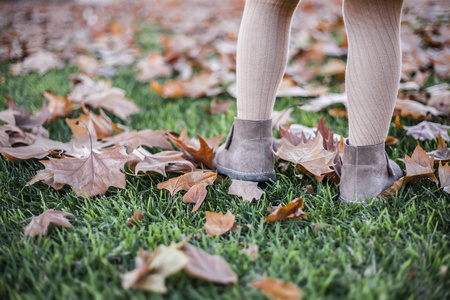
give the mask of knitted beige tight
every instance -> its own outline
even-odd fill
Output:
[[[286,67],[288,51],[288,46],[292,16],[300,0],[246,0],[245,7],[238,38],[237,61],[237,88],[238,92],[237,101],[238,118],[255,120],[271,118],[277,90],[281,82]]]
[[[349,48],[346,75],[346,89],[349,103],[348,107],[349,119],[349,133],[350,143],[356,146],[374,144],[383,142],[387,135],[397,95],[401,69],[400,26],[400,19],[403,0],[344,0],[343,8],[345,25],[347,33]]]

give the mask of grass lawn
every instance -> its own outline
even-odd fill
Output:
[[[292,166],[283,174],[277,167],[277,181],[260,185],[266,192],[259,202],[248,203],[226,193],[232,180],[226,179],[209,187],[206,201],[195,214],[191,215],[192,204],[183,203],[179,192],[170,203],[170,193],[155,186],[166,179],[158,174],[141,177],[128,176],[126,189],[110,188],[106,195],[82,199],[68,186],[58,191],[42,183],[25,186],[42,166],[37,160],[12,162],[0,157],[0,299],[263,299],[262,292],[248,286],[251,280],[270,277],[294,283],[301,287],[305,299],[450,299],[450,272],[446,271],[450,264],[449,238],[450,206],[449,195],[427,180],[408,185],[390,202],[373,202],[366,206],[355,205],[347,206],[338,204],[338,187],[328,182],[318,183],[311,177],[305,176],[300,180],[294,176]],[[191,278],[183,270],[168,279],[168,294],[160,295],[121,287],[121,274],[133,269],[139,248],[154,250],[158,245],[178,242],[191,233],[199,233],[190,242],[207,252],[218,254],[225,258],[239,277],[238,284],[223,286]],[[190,138],[197,134],[208,137],[227,133],[233,121],[233,114],[208,115],[202,105],[210,103],[213,98],[166,100],[153,93],[146,84],[137,81],[132,66],[120,70],[112,79],[112,85],[126,90],[126,96],[134,100],[142,110],[131,118],[129,127],[133,129],[161,129],[181,131],[186,125]],[[0,63],[0,71],[6,80],[0,86],[0,96],[8,95],[20,106],[34,111],[42,106],[42,92],[48,89],[59,95],[67,95],[71,89],[69,75],[79,73],[78,67],[68,65],[63,69],[50,71],[41,77],[37,73],[15,76],[8,74],[10,63]],[[22,231],[31,218],[50,208],[67,211],[75,215],[72,228],[51,227],[47,238],[26,238]],[[308,219],[283,221],[270,224],[263,223],[267,206],[285,203],[303,195]],[[216,212],[232,211],[240,227],[239,232],[208,238],[203,228],[206,210]],[[386,147],[389,156],[404,166],[398,159],[411,154],[418,143],[427,151],[436,150],[438,140],[421,142],[405,134],[403,129],[392,127],[389,134],[399,139],[399,145]],[[297,109],[292,113],[295,123],[312,126],[318,123],[322,114],[331,129],[342,135],[347,136],[347,119],[331,117],[327,112],[311,113]],[[61,118],[46,126],[53,140],[70,141],[71,131]],[[126,221],[137,208],[145,212],[142,222],[133,228],[125,226]],[[282,98],[277,101],[275,109],[279,111],[304,100],[297,98]],[[255,260],[240,252],[251,243],[259,245],[259,257]],[[313,184],[314,193],[309,195],[301,188]],[[402,119],[403,124],[412,125],[418,122]],[[0,111],[7,107],[5,101],[0,100]],[[114,121],[121,121],[110,115]]]

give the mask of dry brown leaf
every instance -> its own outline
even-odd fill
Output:
[[[217,213],[206,211],[206,221],[204,225],[204,228],[208,235],[211,236],[222,235],[229,231],[232,228],[235,221],[235,217],[229,210],[224,216],[221,212]]]
[[[127,120],[131,115],[139,111],[139,109],[133,101],[125,98],[125,91],[115,87],[111,87],[108,82],[102,81],[95,82],[85,75],[72,76],[74,87],[72,91],[68,96],[68,99],[73,101],[82,103],[93,108],[103,108],[109,111],[123,120]]]
[[[247,248],[240,251],[241,253],[246,254],[250,256],[252,260],[256,260],[258,257],[259,249],[258,245],[254,244],[248,244],[248,246]]]
[[[140,210],[135,210],[132,217],[127,219],[126,224],[128,226],[136,225],[137,223],[141,221],[143,216],[143,212]]]
[[[450,149],[447,145],[440,132],[438,134],[438,146],[437,150],[431,151],[432,152],[427,152],[427,154],[431,155],[435,155],[434,156],[435,161],[440,161],[445,162],[450,161]]]
[[[398,143],[398,139],[394,138],[396,137],[391,136],[387,136],[385,140],[385,145],[388,146],[393,145],[397,145]]]
[[[343,60],[340,59],[330,58],[324,66],[323,64],[318,73],[325,76],[338,75],[338,79],[344,79],[345,76],[346,64]]]
[[[173,142],[177,148],[184,151],[187,155],[191,157],[195,160],[203,164],[208,168],[212,170],[214,169],[213,158],[213,151],[216,145],[218,145],[223,136],[222,135],[217,137],[205,140],[204,138],[199,135],[197,135],[199,141],[199,145],[197,147],[196,143],[188,139],[187,134],[186,128],[184,128],[182,134],[178,138],[169,132],[164,131],[169,139],[169,140]],[[209,144],[207,140],[214,141],[214,146]]]
[[[0,147],[0,153],[7,159],[11,161],[19,161],[33,159],[41,159],[49,155],[52,151],[46,147],[36,146],[30,145],[32,146],[28,146],[11,148]]]
[[[324,149],[322,136],[319,132],[313,140],[310,140],[306,143],[301,143],[295,147],[285,139],[282,139],[282,146],[275,153],[276,156],[280,158],[291,162],[298,166],[303,172],[317,176],[333,172],[335,170],[331,169],[336,165],[332,162],[335,159],[336,153]]]
[[[450,114],[450,91],[446,90],[445,90],[437,92],[433,93],[432,92],[428,103],[428,105],[435,108],[440,111],[445,115],[449,116]]]
[[[434,154],[430,157],[418,144],[410,158],[407,154],[404,160],[406,168],[406,176],[403,177],[394,182],[392,186],[379,195],[384,198],[389,199],[399,191],[403,186],[405,184],[412,181],[417,181],[426,178],[428,178],[433,181],[437,184],[439,183],[434,173]]]
[[[186,92],[185,92],[183,84],[180,82],[168,80],[164,84],[164,85],[159,84],[157,81],[152,81],[150,84],[150,89],[157,94],[162,96],[166,98],[176,98],[184,96]]]
[[[329,109],[328,112],[330,115],[331,116],[337,117],[340,118],[348,118],[348,113],[345,109],[339,108],[332,108],[334,109]]]
[[[301,291],[299,287],[293,284],[279,281],[271,278],[267,278],[265,279],[255,280],[250,282],[250,285],[259,289],[270,298],[276,300],[301,300]]]
[[[228,194],[233,195],[240,197],[245,201],[249,201],[250,202],[254,199],[259,201],[261,197],[264,193],[265,192],[258,188],[258,182],[244,181],[233,179],[232,178],[232,183],[230,187],[229,186]]]
[[[57,184],[67,184],[73,186],[78,197],[89,196],[94,196],[100,194],[105,194],[110,186],[120,188],[124,188],[126,184],[125,175],[123,171],[124,164],[131,160],[136,159],[132,156],[123,154],[122,151],[123,147],[117,146],[113,148],[106,149],[99,153],[93,152],[86,158],[78,158],[64,157],[60,159],[51,158],[45,165],[46,169],[38,171],[36,176],[27,184],[32,184],[37,182],[36,177],[41,181],[47,183],[49,174],[53,173],[53,182]],[[45,172],[45,175],[41,175],[40,172]]]
[[[44,124],[49,118],[50,114],[47,106],[44,100],[43,102],[42,109],[34,117],[23,109],[18,107],[10,97],[6,96],[5,97],[8,105],[8,109],[0,112],[0,120],[8,124],[17,126],[23,129],[32,129],[40,126]]]
[[[206,186],[203,184],[195,184],[195,185],[191,187],[188,191],[183,197],[183,202],[188,203],[195,203],[195,205],[191,212],[191,214],[192,214],[197,211],[205,199],[207,194]]]
[[[227,113],[229,106],[234,102],[230,100],[225,101],[221,101],[218,99],[216,99],[212,101],[211,108],[210,108],[206,105],[203,106],[208,113],[209,114],[211,115],[221,113]]]
[[[311,184],[301,189],[303,190],[308,194],[312,194],[314,191],[314,189],[312,185]]]
[[[397,99],[394,112],[394,116],[398,115],[402,117],[406,117],[410,118],[414,120],[422,120],[429,114],[436,116],[442,115],[443,113],[433,107],[427,106],[415,101],[409,100],[405,100]]]
[[[142,258],[136,260],[137,268],[123,275],[122,280],[122,287],[127,288],[131,287],[159,293],[167,293],[167,288],[165,285],[165,279],[169,276],[183,269],[188,263],[188,259],[184,253],[178,249],[178,245],[173,242],[170,246],[160,245],[151,256],[145,251],[141,251]]]
[[[42,75],[51,69],[56,68],[61,68],[65,65],[58,56],[52,53],[47,51],[41,50],[25,58],[23,62],[17,62],[16,64],[12,65],[10,71],[14,74],[26,74],[30,72],[35,71]]]
[[[48,209],[37,217],[33,217],[31,222],[27,225],[24,231],[25,236],[31,236],[33,237],[37,235],[46,235],[47,233],[48,227],[51,223],[65,227],[70,228],[71,226],[70,222],[64,217],[73,217],[73,215],[69,213],[61,211],[56,211],[52,209]]]
[[[142,82],[148,81],[154,79],[158,77],[170,77],[172,74],[172,69],[170,65],[166,63],[165,59],[161,54],[157,53],[150,53],[147,57],[138,62],[136,67],[139,72],[136,79]]]
[[[290,116],[294,108],[293,107],[280,111],[273,111],[272,116],[272,127],[273,129],[277,129],[289,123],[293,122],[293,120]]]
[[[277,207],[271,209],[267,209],[272,213],[263,221],[266,223],[271,223],[276,221],[285,219],[302,218],[307,218],[307,215],[302,211],[303,205],[303,200],[301,196],[300,198],[298,198],[293,200],[285,206],[284,207],[280,205]]]
[[[227,262],[221,257],[217,255],[212,255],[190,244],[186,244],[183,249],[184,254],[188,257],[189,261],[186,267],[187,273],[191,276],[203,279],[209,281],[222,284],[228,284],[232,283],[237,282],[238,278],[235,272],[231,268]]]
[[[341,103],[347,106],[347,98],[346,94],[327,94],[323,95],[318,98],[312,100],[307,104],[300,106],[300,109],[307,111],[314,111],[316,112],[321,110],[332,104]]]
[[[448,132],[450,126],[445,125],[426,121],[422,121],[422,122],[416,125],[412,126],[403,126],[404,129],[407,130],[406,134],[412,136],[416,139],[421,141],[434,139],[438,136],[439,132],[445,140],[449,141],[450,139]]]
[[[73,110],[73,105],[74,103],[72,101],[68,100],[67,96],[63,97],[58,96],[52,94],[48,92],[43,92],[44,97],[49,101],[48,108],[50,116],[46,123],[48,123],[58,118],[70,116]]]
[[[135,173],[143,172],[145,173],[151,171],[159,173],[165,177],[167,176],[165,172],[194,172],[195,167],[192,163],[184,158],[184,154],[180,152],[174,151],[165,151],[153,154],[140,147],[132,152],[140,159],[136,161],[131,164],[131,168],[134,169]]]
[[[444,165],[443,166],[441,161],[439,164],[439,178],[441,186],[442,189],[449,194],[450,194],[450,167],[449,163],[448,163]]]
[[[129,146],[135,148],[142,146],[146,146],[150,148],[157,147],[163,149],[172,150],[173,148],[169,141],[166,139],[166,134],[160,131],[155,131],[148,129],[144,130],[136,130],[124,132],[114,136],[105,138],[102,140],[104,143],[103,147],[109,147],[113,145],[124,145]]]
[[[168,180],[160,183],[157,186],[158,189],[167,189],[173,197],[173,195],[182,190],[189,191],[190,188],[195,185],[210,185],[214,182],[217,177],[217,173],[213,172],[206,171],[194,171],[196,172],[191,172]]]

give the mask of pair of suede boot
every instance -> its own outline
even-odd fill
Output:
[[[260,120],[245,120],[236,118],[225,143],[215,152],[214,163],[219,172],[234,179],[262,182],[275,179],[274,162],[274,155],[272,151],[273,138],[272,133],[272,119]],[[384,149],[384,142],[378,144],[365,146],[351,146],[347,139],[344,144],[343,164],[340,185],[340,200],[346,203],[367,203],[368,199],[374,198],[391,186],[395,180],[403,176],[401,169],[395,162],[389,160]]]

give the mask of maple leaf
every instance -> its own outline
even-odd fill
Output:
[[[186,270],[189,275],[198,278],[217,283],[224,284],[228,284],[232,283],[237,282],[238,278],[236,274],[231,268],[227,262],[221,257],[217,255],[212,255],[190,244],[186,244],[183,249],[184,254],[189,258],[189,262],[186,266]]]
[[[139,61],[135,68],[139,71],[139,73],[136,79],[142,82],[148,81],[155,78],[160,77],[170,77],[172,74],[172,70],[171,66],[166,63],[165,58],[161,54],[157,53],[150,53],[147,57]]]
[[[438,146],[437,150],[431,151],[432,152],[427,152],[427,154],[432,155],[434,155],[435,162],[436,160],[445,162],[450,161],[450,149],[447,145],[445,141],[442,137],[441,133],[439,131],[438,136]]]
[[[405,184],[412,181],[417,181],[426,178],[428,178],[433,181],[437,184],[439,183],[434,173],[434,154],[430,157],[418,144],[410,158],[407,154],[404,159],[406,169],[406,176],[403,177],[394,182],[392,186],[382,193],[381,192],[380,197],[391,199],[392,195],[399,191],[403,186]]]
[[[293,79],[288,76],[284,76],[281,83],[279,88],[277,91],[277,97],[316,97],[321,95],[329,89],[325,87],[316,88],[306,87],[300,87]]]
[[[132,217],[127,219],[126,224],[128,226],[136,225],[139,221],[140,222],[143,216],[143,212],[140,210],[135,210]]]
[[[281,111],[273,111],[272,116],[272,127],[273,129],[278,128],[293,121],[293,120],[290,116],[294,108],[292,107]]]
[[[50,122],[61,117],[65,117],[70,116],[73,110],[73,105],[74,103],[72,101],[68,100],[67,96],[63,97],[57,96],[52,94],[48,92],[43,92],[44,97],[49,101],[48,107],[49,113],[49,117],[47,121],[48,124]]]
[[[158,189],[167,189],[173,197],[177,192],[182,190],[189,191],[189,189],[195,185],[210,185],[214,182],[217,177],[217,173],[213,172],[195,171],[196,172],[191,172],[168,180],[160,183],[157,186]]]
[[[335,152],[328,151],[323,148],[323,139],[320,131],[313,140],[310,140],[306,143],[302,143],[294,147],[288,140],[282,139],[282,146],[275,153],[276,156],[284,160],[292,162],[302,170],[303,172],[317,176],[334,172],[331,168],[335,165],[333,161],[336,155]]]
[[[135,173],[153,171],[161,174],[166,177],[166,171],[175,172],[194,172],[195,167],[192,163],[184,158],[184,154],[180,152],[174,151],[165,151],[153,154],[144,149],[141,147],[133,151],[133,154],[141,160],[134,161],[130,167],[134,169]]]
[[[24,231],[25,236],[31,236],[33,237],[37,235],[47,235],[48,226],[52,223],[58,225],[65,227],[70,228],[71,226],[70,222],[64,217],[73,217],[73,215],[69,213],[61,211],[56,211],[52,209],[48,209],[38,216],[37,217],[33,217],[31,222],[27,225]]]
[[[86,196],[90,197],[100,194],[105,194],[110,186],[120,188],[124,188],[126,184],[125,175],[122,171],[125,163],[136,158],[132,156],[123,154],[121,151],[124,147],[117,146],[113,148],[106,149],[99,153],[93,152],[86,158],[78,158],[64,157],[60,159],[50,158],[49,162],[45,166],[45,177],[39,174],[42,170],[37,172],[37,178],[47,178],[53,171],[53,182],[57,184],[67,184],[73,186],[78,197]],[[37,181],[34,177],[28,184],[32,184]],[[43,183],[48,183],[44,179]]]
[[[135,148],[142,146],[146,146],[150,148],[157,147],[163,149],[172,150],[173,148],[169,141],[168,141],[164,132],[159,131],[155,131],[148,129],[143,130],[135,130],[124,132],[114,136],[105,138],[102,140],[104,143],[103,147],[109,147],[113,145],[124,145],[129,146]]]
[[[297,218],[307,218],[307,215],[302,211],[303,205],[303,201],[302,197],[293,200],[284,207],[280,205],[276,207],[268,208],[271,213],[264,221],[266,223],[271,223],[279,220]]]
[[[396,137],[391,136],[387,136],[385,140],[385,144],[386,146],[393,145],[397,145],[398,143],[398,139],[394,138]]]
[[[8,109],[0,112],[0,120],[11,125],[14,125],[24,129],[31,129],[42,125],[48,120],[49,116],[49,111],[44,100],[43,105],[41,110],[36,116],[32,117],[31,114],[26,112],[22,109],[17,106],[11,98],[4,96],[8,104]]]
[[[307,104],[300,106],[300,109],[307,111],[313,111],[317,112],[325,108],[330,105],[338,103],[341,103],[347,106],[347,97],[345,93],[341,94],[326,94],[319,97],[311,101]]]
[[[437,109],[443,113],[445,115],[449,116],[450,114],[450,91],[449,92],[447,89],[443,90],[442,90],[432,93],[431,92],[431,96],[428,102],[428,105]]]
[[[203,106],[207,112],[208,114],[212,115],[220,113],[225,113],[228,111],[228,107],[234,102],[230,100],[225,101],[221,101],[217,99],[216,99],[212,101],[211,108],[210,108],[206,105]]]
[[[10,71],[14,74],[25,74],[34,71],[38,72],[41,75],[45,74],[49,70],[55,68],[62,68],[64,65],[60,58],[56,55],[50,52],[41,50],[25,58],[23,62],[19,62],[11,66]]]
[[[244,181],[233,179],[232,178],[232,183],[230,187],[229,186],[228,194],[233,195],[235,195],[243,198],[243,200],[251,202],[254,199],[259,201],[261,197],[264,193],[265,192],[258,188],[258,182]]]
[[[165,279],[169,276],[183,269],[188,263],[188,258],[182,251],[178,249],[178,245],[173,242],[170,246],[160,245],[151,256],[147,251],[140,250],[141,258],[136,259],[136,269],[127,273],[122,276],[122,285],[125,289],[131,287],[159,293],[167,293],[167,288],[165,285]]]
[[[181,82],[168,80],[164,84],[164,85],[159,84],[157,81],[152,81],[149,86],[152,91],[161,96],[167,98],[176,98],[184,96],[186,92],[185,92],[183,84]]]
[[[307,143],[308,139],[303,131],[300,132],[300,136],[299,134],[294,134],[290,128],[293,125],[288,125],[288,126],[284,128],[280,126],[279,129],[281,138],[286,140],[294,146],[296,146],[300,144],[301,143]]]
[[[256,280],[250,282],[250,285],[259,289],[271,299],[282,300],[301,300],[301,291],[299,287],[293,284],[284,282],[269,278],[264,279]]]
[[[408,131],[405,133],[412,136],[416,139],[421,141],[434,139],[438,136],[439,132],[445,140],[449,141],[450,139],[449,134],[448,136],[448,131],[450,127],[442,124],[434,123],[426,121],[422,121],[422,122],[416,125],[412,126],[401,126]]]
[[[402,117],[406,117],[410,118],[414,120],[418,120],[423,119],[429,114],[436,116],[442,115],[443,113],[433,107],[427,106],[415,101],[409,100],[405,100],[397,99],[394,112],[394,116],[399,115]]]
[[[184,151],[187,155],[191,157],[195,160],[203,164],[210,169],[214,169],[213,156],[214,146],[218,145],[223,136],[223,135],[213,138],[205,140],[204,138],[199,135],[197,135],[199,142],[198,147],[195,143],[188,139],[187,134],[186,128],[184,128],[182,134],[178,138],[171,134],[170,132],[164,131],[171,142],[172,141],[176,147]],[[213,147],[210,146],[210,142],[209,144],[208,141],[214,141]]]
[[[211,236],[222,235],[229,231],[232,228],[235,221],[235,217],[229,210],[224,216],[222,212],[216,213],[208,211],[205,211],[206,217],[206,221],[204,225],[204,228],[208,235]]]
[[[110,84],[104,81],[95,82],[85,75],[72,76],[74,87],[72,91],[68,96],[68,99],[76,102],[80,102],[93,108],[97,108],[101,107],[109,111],[123,120],[127,120],[131,115],[139,111],[139,109],[133,101],[125,98],[125,91],[115,87],[111,87]]]
[[[442,189],[449,194],[450,194],[450,166],[448,163],[444,165],[442,165],[442,162],[440,162],[439,167],[439,177]]]
[[[9,147],[11,146],[9,142],[9,137],[8,133],[5,132],[7,131],[1,131],[1,127],[3,127],[2,125],[0,128],[0,147]]]
[[[240,251],[240,253],[246,254],[250,256],[252,260],[256,260],[258,257],[259,248],[258,245],[254,244],[248,244],[248,246],[247,248]]]
[[[188,191],[183,197],[183,202],[188,203],[195,203],[195,205],[191,212],[191,214],[192,214],[197,211],[205,199],[207,194],[206,186],[203,184],[195,184],[195,185],[191,187]]]

